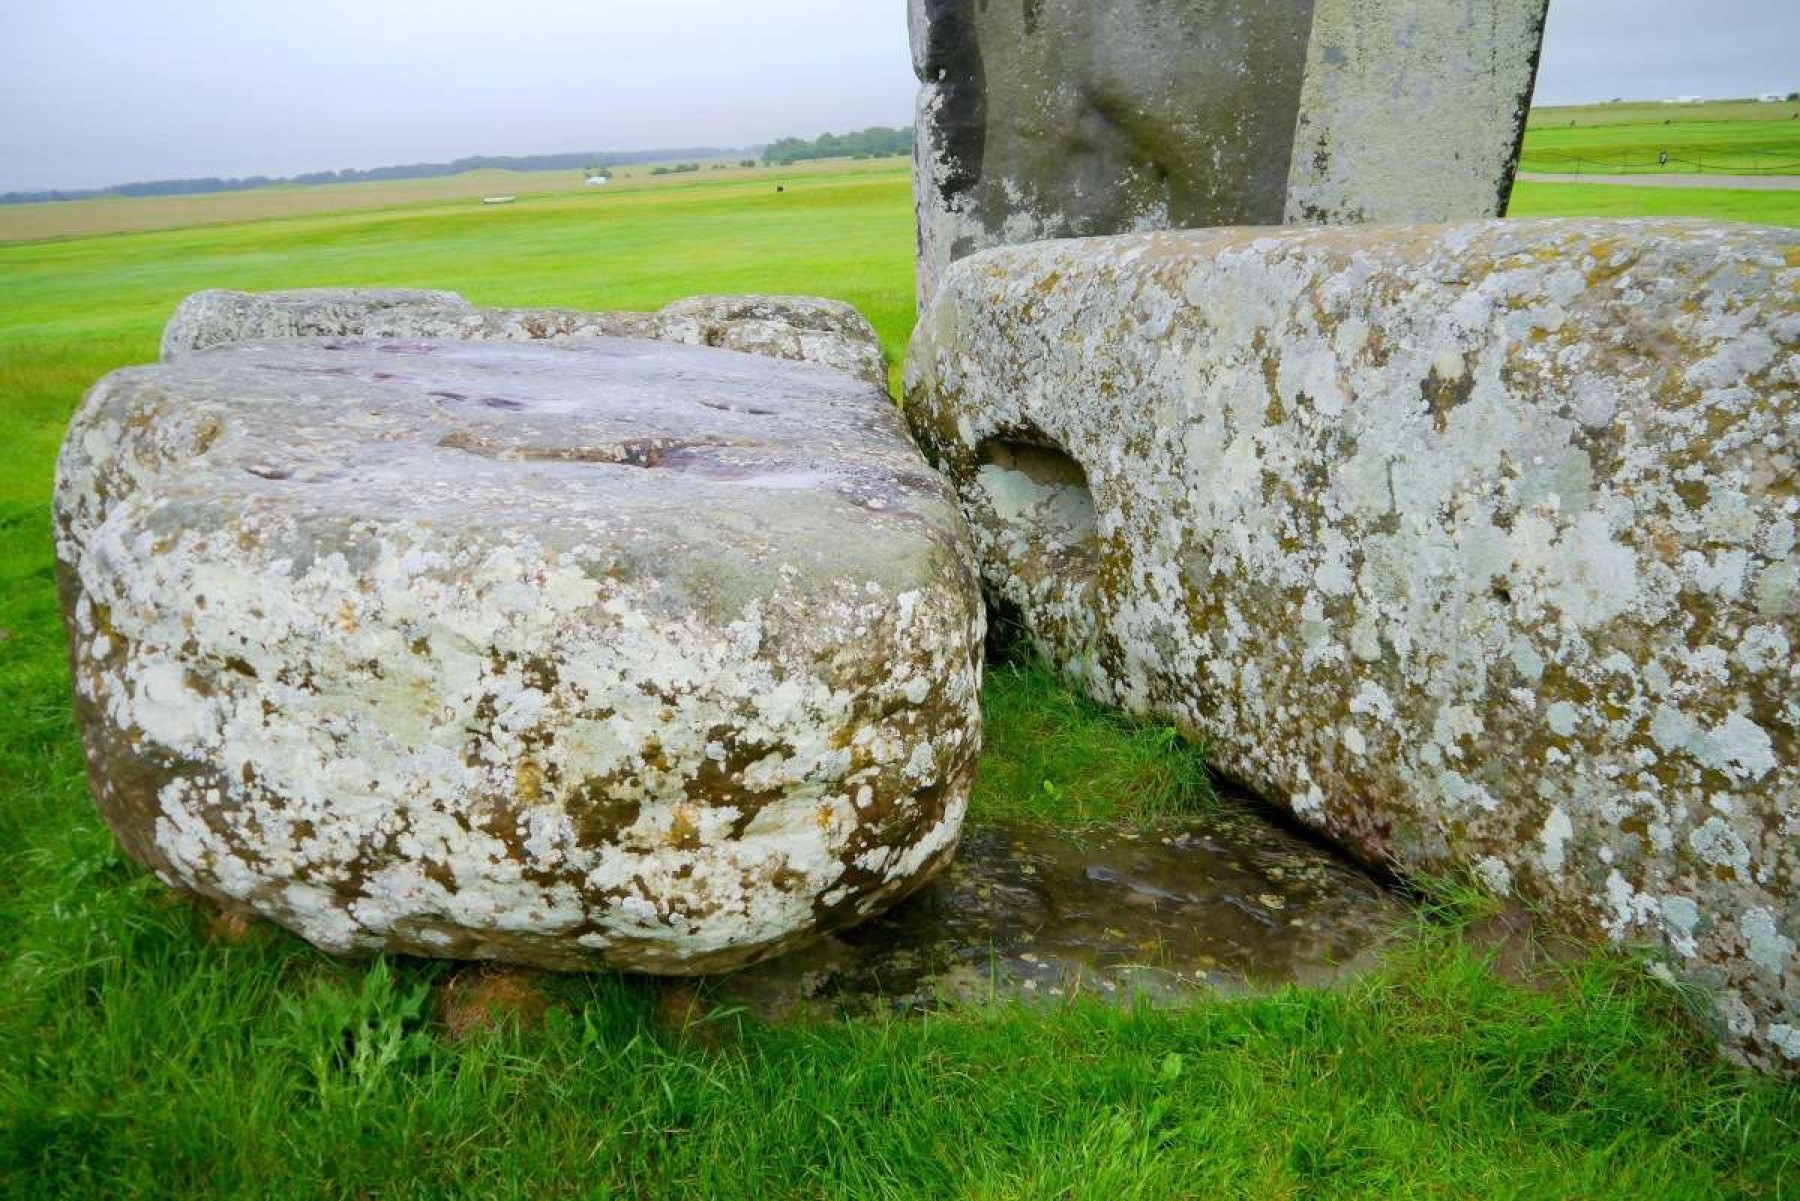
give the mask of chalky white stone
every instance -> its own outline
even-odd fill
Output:
[[[737,968],[872,915],[924,882],[955,850],[978,746],[983,614],[965,528],[947,486],[927,468],[884,391],[837,371],[717,350],[594,337],[554,345],[339,339],[239,343],[112,375],[93,390],[74,419],[58,468],[55,528],[78,705],[97,803],[128,850],[165,880],[282,924],[332,953],[380,951],[684,974]]]
[[[1019,610],[1041,647],[1099,699],[1170,718],[1214,747],[1220,767],[1367,856],[1426,873],[1464,872],[1520,897],[1565,929],[1600,939],[1659,944],[1688,977],[1713,989],[1726,1039],[1752,1063],[1800,1069],[1800,657],[1800,233],[1731,224],[1586,221],[1169,233],[992,250],[956,266],[921,323],[909,363],[908,411],[922,440],[958,486],[992,593]]]

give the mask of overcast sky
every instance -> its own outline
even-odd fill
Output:
[[[151,178],[252,175],[443,160],[474,154],[517,154],[759,143],[781,136],[907,122],[914,94],[901,0],[0,0],[0,191],[87,187]],[[1554,0],[1538,97],[1545,102],[1800,90],[1800,0]]]

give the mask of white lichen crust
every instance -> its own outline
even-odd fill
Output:
[[[948,487],[926,467],[883,390],[835,371],[716,350],[597,338],[557,345],[304,339],[228,346],[109,376],[80,407],[59,462],[55,526],[78,703],[96,800],[126,847],[165,880],[278,922],[333,953],[385,951],[684,974],[736,968],[871,915],[915,888],[954,853],[978,747],[983,614],[966,531]]]
[[[866,319],[847,303],[815,297],[758,295],[688,297],[654,312],[593,312],[545,308],[479,309],[455,292],[394,289],[301,289],[262,293],[212,289],[191,295],[180,305],[162,335],[162,357],[168,362],[193,351],[241,341],[323,336],[486,341],[559,341],[587,337],[625,337],[713,347],[835,368],[886,388],[888,373],[879,337]]]
[[[1800,1068],[1800,658],[1800,404],[1800,233],[1688,222],[1488,222],[1456,226],[1213,231],[1046,244],[988,252],[958,265],[919,327],[908,369],[909,416],[962,495],[992,594],[1018,609],[1042,646],[1099,699],[1167,717],[1209,741],[1221,767],[1365,855],[1429,874],[1461,869],[1585,936],[1657,945],[1688,977],[1713,989],[1727,1042],[1757,1065]]]

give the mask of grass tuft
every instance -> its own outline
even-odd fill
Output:
[[[1123,822],[1141,824],[1163,817],[1204,812],[1218,801],[1201,749],[1185,741],[1174,729],[1124,716],[1078,696],[1042,660],[1028,659],[989,666],[983,701],[985,728],[984,752],[971,800],[971,816],[977,820],[1023,819],[1065,825]]]

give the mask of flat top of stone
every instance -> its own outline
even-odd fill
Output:
[[[623,575],[656,575],[728,613],[784,568],[823,578],[848,575],[889,587],[917,585],[921,554],[935,555],[958,520],[949,492],[921,459],[893,402],[878,388],[835,371],[707,348],[603,337],[556,345],[327,338],[245,343],[209,350],[170,364],[120,372],[107,384],[117,419],[155,423],[168,417],[193,427],[202,453],[156,480],[170,522],[205,529],[206,514],[285,513],[314,530],[410,522],[540,546],[620,562]]]

